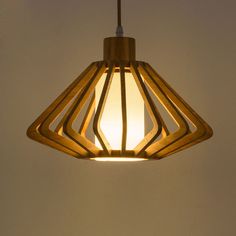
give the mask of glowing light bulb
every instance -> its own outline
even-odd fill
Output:
[[[120,72],[115,72],[113,77],[101,120],[101,129],[113,150],[121,150],[122,134],[122,118],[121,95]],[[134,149],[137,144],[144,138],[144,102],[138,88],[132,75],[129,71],[125,73],[126,93],[127,119],[127,138],[126,149],[130,150]],[[105,72],[96,87],[96,92],[95,98],[97,107],[104,83],[106,76]],[[95,142],[96,146],[101,147],[101,146],[97,138],[95,138]],[[136,158],[128,158],[133,160]]]

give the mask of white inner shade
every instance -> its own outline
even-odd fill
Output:
[[[121,92],[120,73],[115,71],[108,95],[101,120],[100,127],[106,138],[113,150],[120,150],[122,141],[122,119],[121,96]],[[131,73],[126,71],[125,75],[126,93],[127,127],[127,137],[126,150],[132,150],[144,137],[144,103],[135,81]],[[105,79],[107,74],[105,72],[97,85],[95,95],[96,93],[96,108],[97,108],[100,97],[104,84]],[[101,147],[101,146],[97,138],[95,138],[95,142],[96,146]]]

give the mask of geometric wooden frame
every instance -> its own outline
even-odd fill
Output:
[[[128,65],[123,63],[111,63],[104,61],[99,61],[91,64],[36,120],[29,128],[27,133],[30,138],[64,152],[74,157],[88,159],[96,157],[115,157],[144,158],[150,160],[156,160],[164,157],[189,147],[208,138],[212,135],[212,129],[153,69],[150,65],[144,62],[134,61],[130,61]],[[125,90],[125,70],[130,70],[144,101],[145,105],[153,123],[153,128],[133,150],[126,150],[127,126]],[[110,145],[100,128],[100,121],[111,81],[115,70],[120,72],[121,84],[122,112],[122,145],[120,150],[112,150]],[[149,88],[177,124],[179,128],[172,134],[166,125],[149,93],[147,88]],[[96,112],[95,113],[94,90],[96,85],[101,77],[106,72],[107,76],[100,99]],[[85,103],[92,94],[90,103],[84,116],[79,131],[73,129],[73,122],[79,114]],[[93,130],[101,145],[100,149],[90,140],[86,136],[86,131],[94,113]],[[53,130],[51,125],[64,110],[69,103],[69,107],[55,128]],[[195,127],[194,132],[189,128],[188,121]],[[162,137],[157,140],[160,134]]]
[[[32,124],[27,131],[27,135],[32,139],[75,157],[85,159],[105,159],[114,160],[118,157],[121,160],[157,160],[187,148],[212,136],[213,133],[211,128],[159,75],[149,64],[135,60],[135,39],[123,36],[123,29],[121,23],[121,0],[117,0],[118,25],[117,30],[117,37],[112,37],[104,39],[104,60],[92,63]],[[127,149],[127,134],[128,130],[127,113],[127,95],[128,89],[126,86],[127,81],[126,72],[132,74],[131,79],[133,79],[143,100],[144,105],[152,123],[152,128],[146,132],[143,139],[131,150]],[[113,150],[108,140],[101,127],[101,121],[115,71],[119,73],[121,108],[122,130],[120,150]],[[157,103],[167,112],[178,128],[174,131],[170,129],[166,120],[161,113]],[[105,73],[106,76],[100,97],[95,96],[96,90],[96,86]],[[88,130],[91,125],[93,134],[97,139],[101,146],[96,146],[94,141],[88,137]],[[75,128],[75,123],[80,116],[79,128]]]

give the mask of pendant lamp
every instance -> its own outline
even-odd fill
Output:
[[[33,123],[27,130],[27,135],[34,140],[77,158],[101,161],[132,161],[157,160],[180,151],[211,137],[213,133],[211,128],[169,85],[148,63],[135,60],[135,38],[123,37],[123,30],[121,24],[121,2],[118,0],[118,25],[115,37],[104,38],[104,57],[102,61],[94,62],[70,85]]]

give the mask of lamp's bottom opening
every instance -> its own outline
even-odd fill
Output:
[[[128,162],[143,161],[148,160],[145,158],[139,158],[123,157],[97,157],[95,158],[90,158],[90,160],[100,161],[111,162]]]

